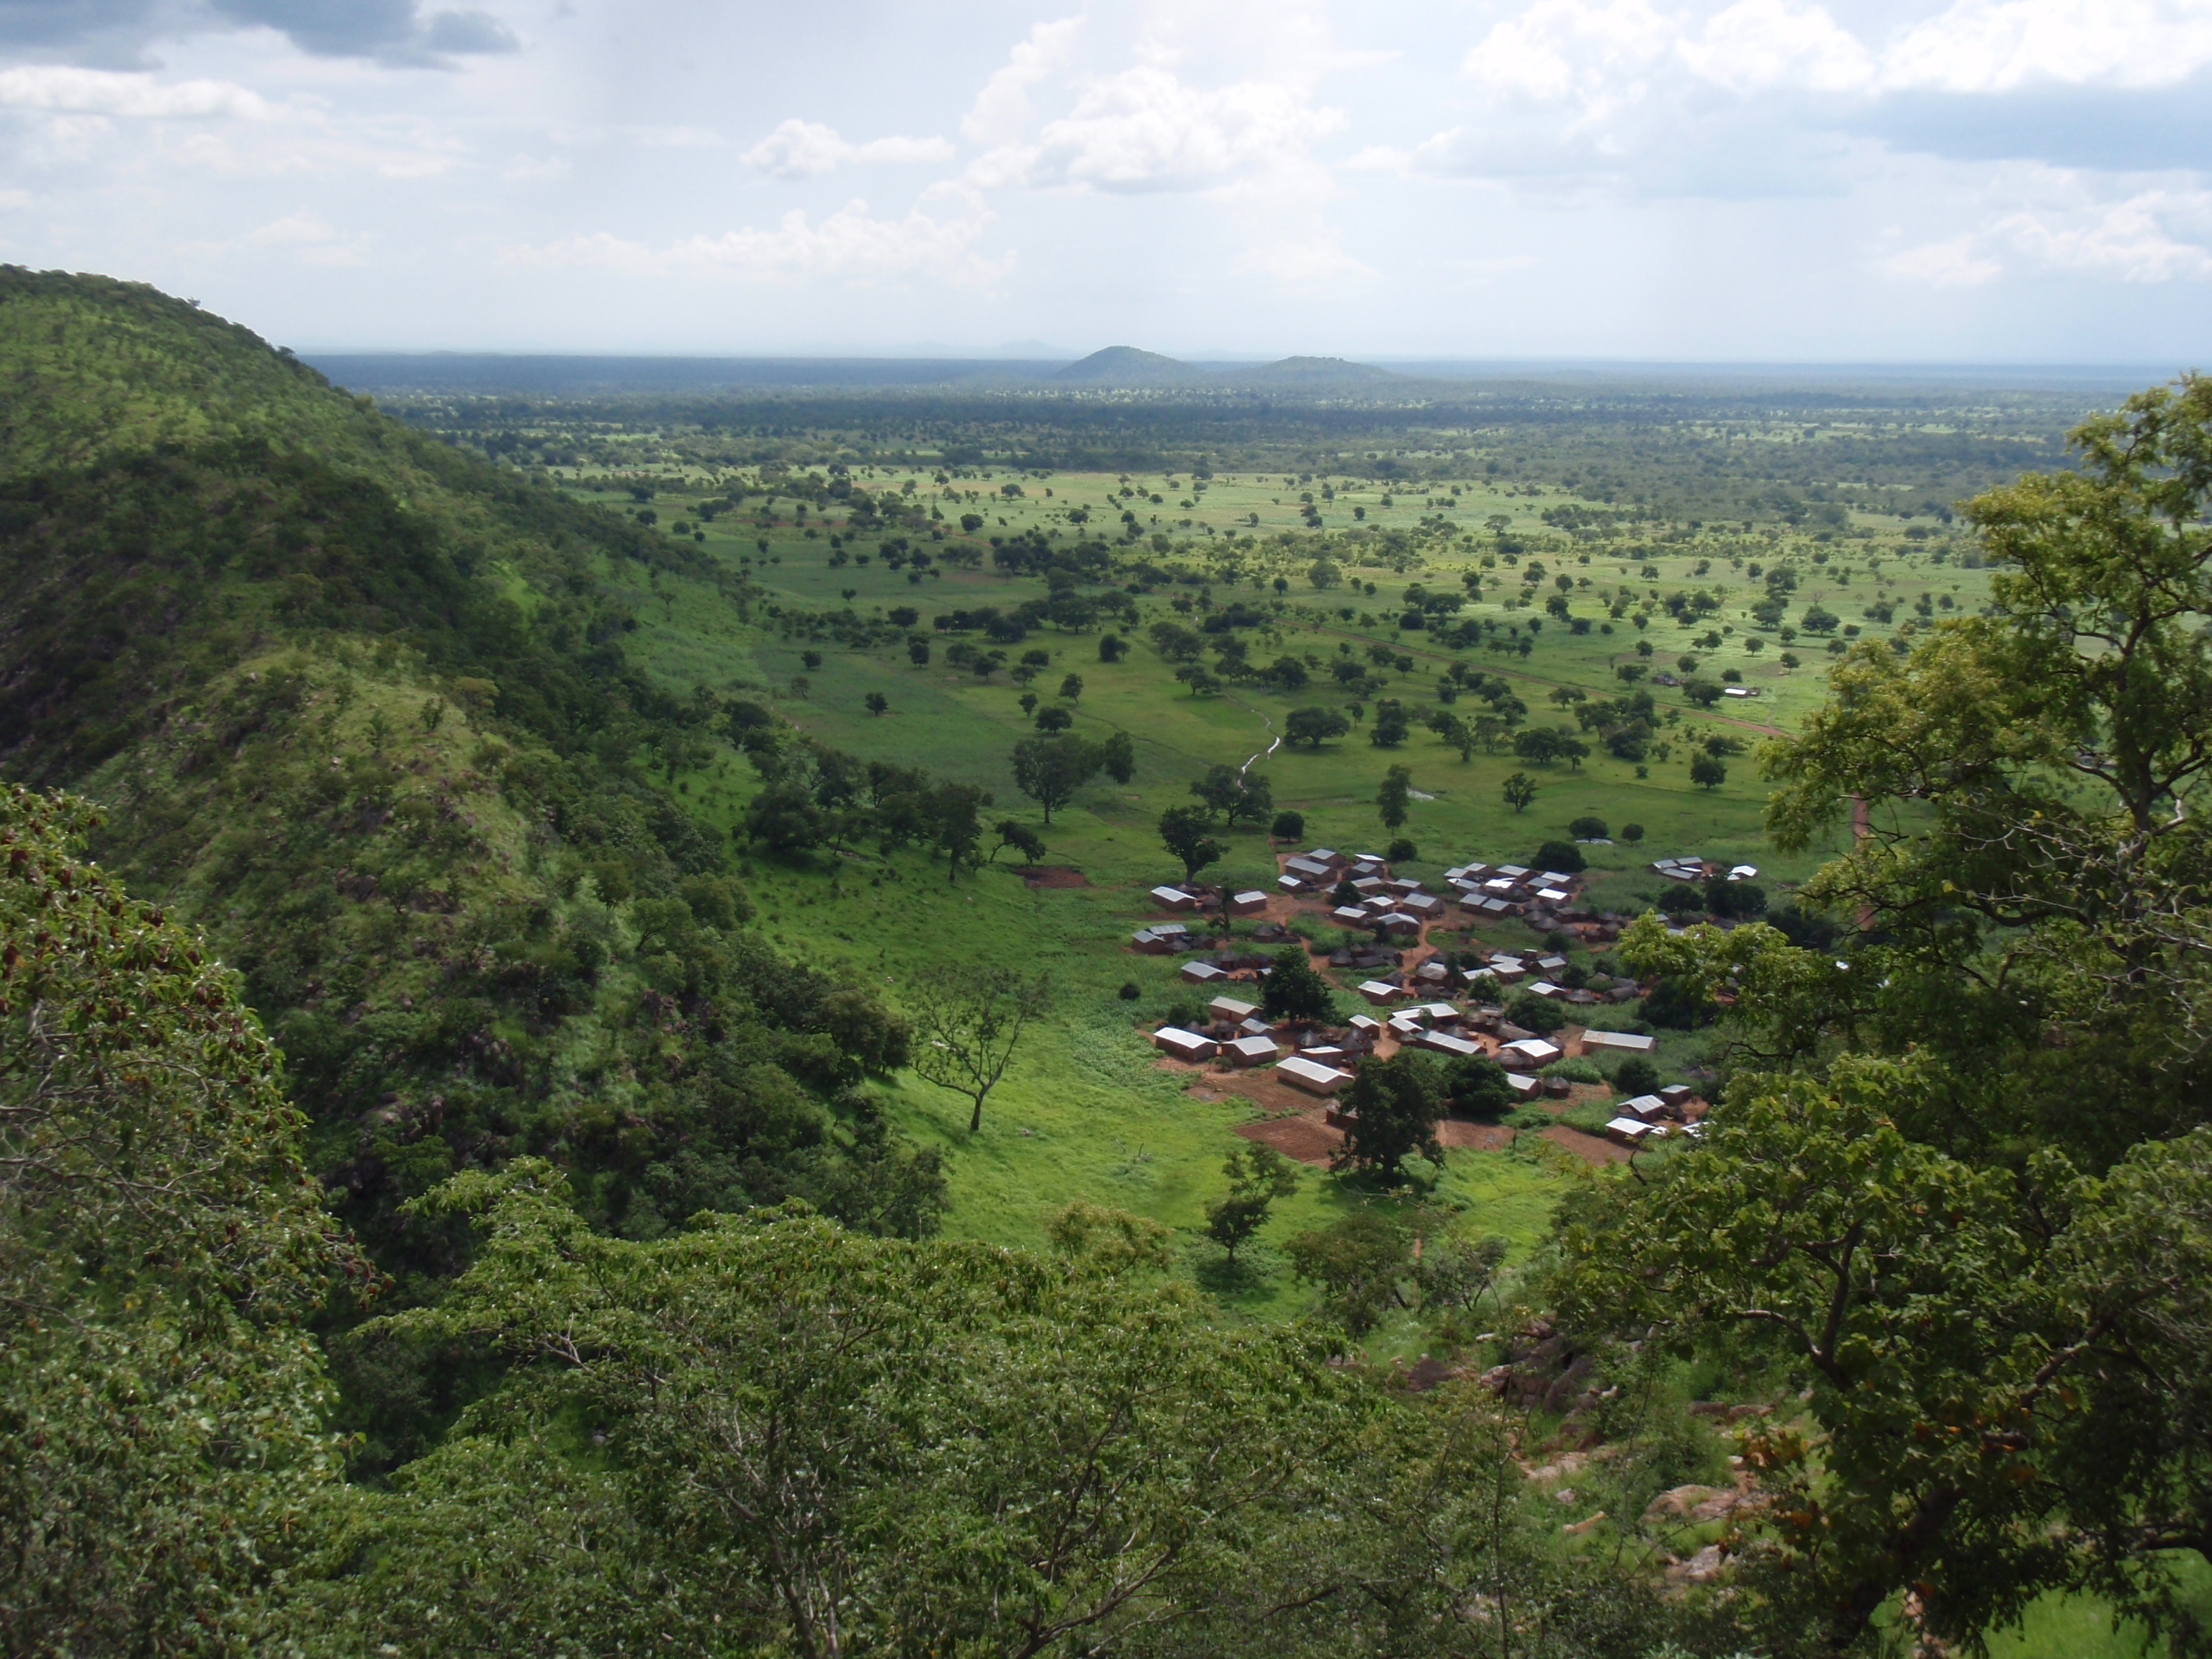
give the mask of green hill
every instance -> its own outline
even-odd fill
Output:
[[[1206,378],[1203,370],[1180,360],[1127,345],[1103,349],[1053,373],[1054,380],[1111,389],[1133,389],[1197,384]]]
[[[861,1224],[911,1232],[933,1214],[935,1173],[888,1141],[842,1091],[901,1052],[904,1030],[869,998],[780,959],[744,927],[750,904],[670,782],[713,752],[727,713],[711,691],[672,696],[624,655],[634,619],[608,590],[611,575],[711,574],[690,546],[403,427],[249,333],[141,285],[0,269],[0,768],[15,780],[83,791],[107,811],[94,851],[132,886],[206,932],[286,1052],[293,1090],[312,1121],[314,1168],[389,1271],[429,1279],[450,1270],[450,1245],[398,1218],[397,1206],[457,1169],[537,1152],[564,1163],[600,1220],[645,1237],[694,1212],[802,1194]]]

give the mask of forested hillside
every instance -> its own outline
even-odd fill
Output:
[[[141,286],[12,271],[0,274],[0,373],[9,388],[0,493],[6,603],[0,629],[0,758],[14,778],[82,789],[106,810],[96,849],[134,888],[206,933],[284,1053],[317,1176],[343,1193],[339,1213],[393,1274],[438,1278],[456,1265],[445,1231],[404,1222],[396,1207],[461,1168],[494,1169],[523,1151],[556,1159],[591,1214],[643,1237],[699,1208],[773,1202],[795,1192],[858,1224],[913,1233],[932,1223],[934,1176],[881,1134],[850,1085],[902,1056],[904,1029],[866,994],[781,962],[744,931],[749,906],[721,843],[703,836],[661,781],[723,719],[718,703],[654,689],[624,655],[634,620],[602,584],[610,573],[684,568],[684,546],[408,431],[241,330]]]

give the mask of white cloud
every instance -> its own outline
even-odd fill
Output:
[[[1991,283],[2004,273],[2002,264],[1978,252],[1976,237],[1970,234],[1905,250],[1880,262],[1880,268],[1891,276],[1923,283],[1938,288],[1974,287]]]
[[[1662,15],[1644,0],[1539,0],[1517,15],[1496,24],[1465,58],[1464,71],[1492,92],[1545,104],[1577,103],[1590,113],[1601,113],[1635,94],[1637,81],[1661,62],[1678,35],[1679,21]]]
[[[58,112],[140,118],[228,118],[266,121],[277,116],[277,109],[254,92],[230,82],[202,79],[163,83],[150,74],[115,72],[59,65],[34,65],[0,70],[0,106]]]
[[[2054,173],[2038,175],[2031,182],[2049,200],[1988,219],[1978,231],[1905,251],[1880,263],[1887,274],[1943,287],[1976,286],[1993,282],[2012,267],[2150,284],[2179,281],[2212,281],[2212,250],[2202,239],[2212,234],[2212,191],[2160,190],[2144,191],[2117,202],[2085,201],[2082,180],[2073,175]]]
[[[1035,24],[1027,38],[1013,48],[1007,62],[988,78],[960,124],[963,135],[978,144],[1003,144],[1018,141],[1035,116],[1029,89],[1049,76],[1068,57],[1083,20],[1075,16]]]
[[[787,212],[773,230],[746,227],[715,236],[695,236],[658,248],[600,233],[510,252],[511,262],[535,266],[601,265],[643,275],[723,271],[743,276],[841,279],[851,283],[921,277],[960,283],[987,282],[1003,273],[1008,263],[987,261],[972,249],[989,216],[978,209],[959,217],[938,218],[916,210],[897,219],[873,217],[865,202],[858,199],[814,223],[802,210]]]
[[[1820,5],[1791,5],[1785,0],[1740,0],[1708,20],[1698,38],[1679,41],[1675,50],[1693,75],[1734,92],[1746,94],[1790,84],[1824,93],[1860,90],[1870,84],[1876,71],[1869,51]]]
[[[1144,64],[1092,82],[1081,90],[1069,114],[1044,125],[1027,173],[1030,182],[1125,192],[1219,188],[1238,175],[1300,164],[1312,142],[1342,130],[1346,119],[1341,110],[1313,106],[1299,92],[1279,84],[1246,81],[1212,88],[1193,87],[1161,64]]]
[[[356,265],[365,262],[370,240],[364,235],[344,237],[314,211],[304,209],[258,227],[246,239],[258,247],[291,250],[306,263],[326,265]]]
[[[1308,289],[1336,287],[1348,280],[1375,277],[1377,272],[1342,248],[1334,233],[1324,231],[1310,237],[1265,242],[1247,248],[1233,261],[1233,268],[1242,272],[1267,276],[1286,288]]]
[[[2212,249],[2175,234],[2175,221],[2195,225],[2201,232],[2212,227],[2212,192],[2153,191],[2086,214],[2070,216],[2025,211],[2004,216],[1991,228],[1993,234],[2006,240],[2026,258],[2047,269],[2112,277],[2135,283],[2212,280]]]
[[[951,143],[940,137],[890,137],[857,143],[846,140],[828,125],[793,118],[786,120],[739,158],[748,166],[786,179],[802,179],[831,171],[840,165],[873,162],[909,163],[948,161],[954,156]]]
[[[1887,88],[1990,94],[2040,85],[2148,87],[2174,85],[2212,63],[2212,9],[2201,0],[1958,0],[1941,15],[1908,30],[1883,54],[1880,80]]]

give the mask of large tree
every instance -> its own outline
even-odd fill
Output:
[[[1048,826],[1054,811],[1072,800],[1077,790],[1099,770],[1107,759],[1100,746],[1070,732],[1026,738],[1017,742],[1012,753],[1012,766],[1018,788],[1039,804]]]
[[[908,995],[915,1024],[912,1066],[925,1079],[972,1099],[970,1133],[980,1131],[984,1100],[1002,1078],[1029,1025],[1048,1008],[1051,999],[1050,981],[1042,975],[1030,979],[1008,968],[939,964],[917,977]]]
[[[1994,571],[1989,613],[1933,623],[1908,650],[1863,642],[1834,671],[1829,704],[1768,749],[1770,833],[1785,852],[1802,852],[1852,814],[1863,833],[1798,892],[1798,906],[1860,925],[1812,949],[1765,925],[1669,935],[1647,917],[1622,942],[1632,966],[1726,1008],[1720,1057],[1735,1074],[1695,1155],[1671,1159],[1570,1235],[1566,1253],[1583,1305],[1620,1328],[1689,1348],[1780,1352],[1811,1378],[1812,1437],[1774,1433],[1759,1444],[1802,1594],[1840,1650],[1908,1586],[1934,1636],[1967,1638],[2050,1589],[2093,1590],[2124,1613],[2194,1642],[2173,1587],[2175,1554],[2212,1552],[2212,846],[2202,829],[2212,740],[2212,385],[2190,378],[2077,428],[2078,470],[2026,478],[1967,505]]]
[[[1418,1155],[1440,1165],[1443,1158],[1435,1131],[1444,1109],[1444,1093],[1435,1064],[1425,1055],[1405,1050],[1387,1060],[1370,1060],[1361,1066],[1343,1099],[1349,1109],[1344,1142],[1337,1155],[1334,1166],[1370,1171],[1388,1185],[1403,1181],[1405,1159]]]
[[[1211,816],[1200,807],[1177,806],[1164,811],[1158,826],[1164,846],[1183,864],[1186,881],[1194,880],[1199,871],[1219,860],[1226,849],[1211,836]]]

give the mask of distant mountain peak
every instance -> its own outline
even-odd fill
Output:
[[[1190,364],[1166,356],[1129,346],[1121,345],[1107,347],[1054,372],[1053,380],[1103,386],[1136,386],[1189,381],[1201,377],[1200,372]]]

